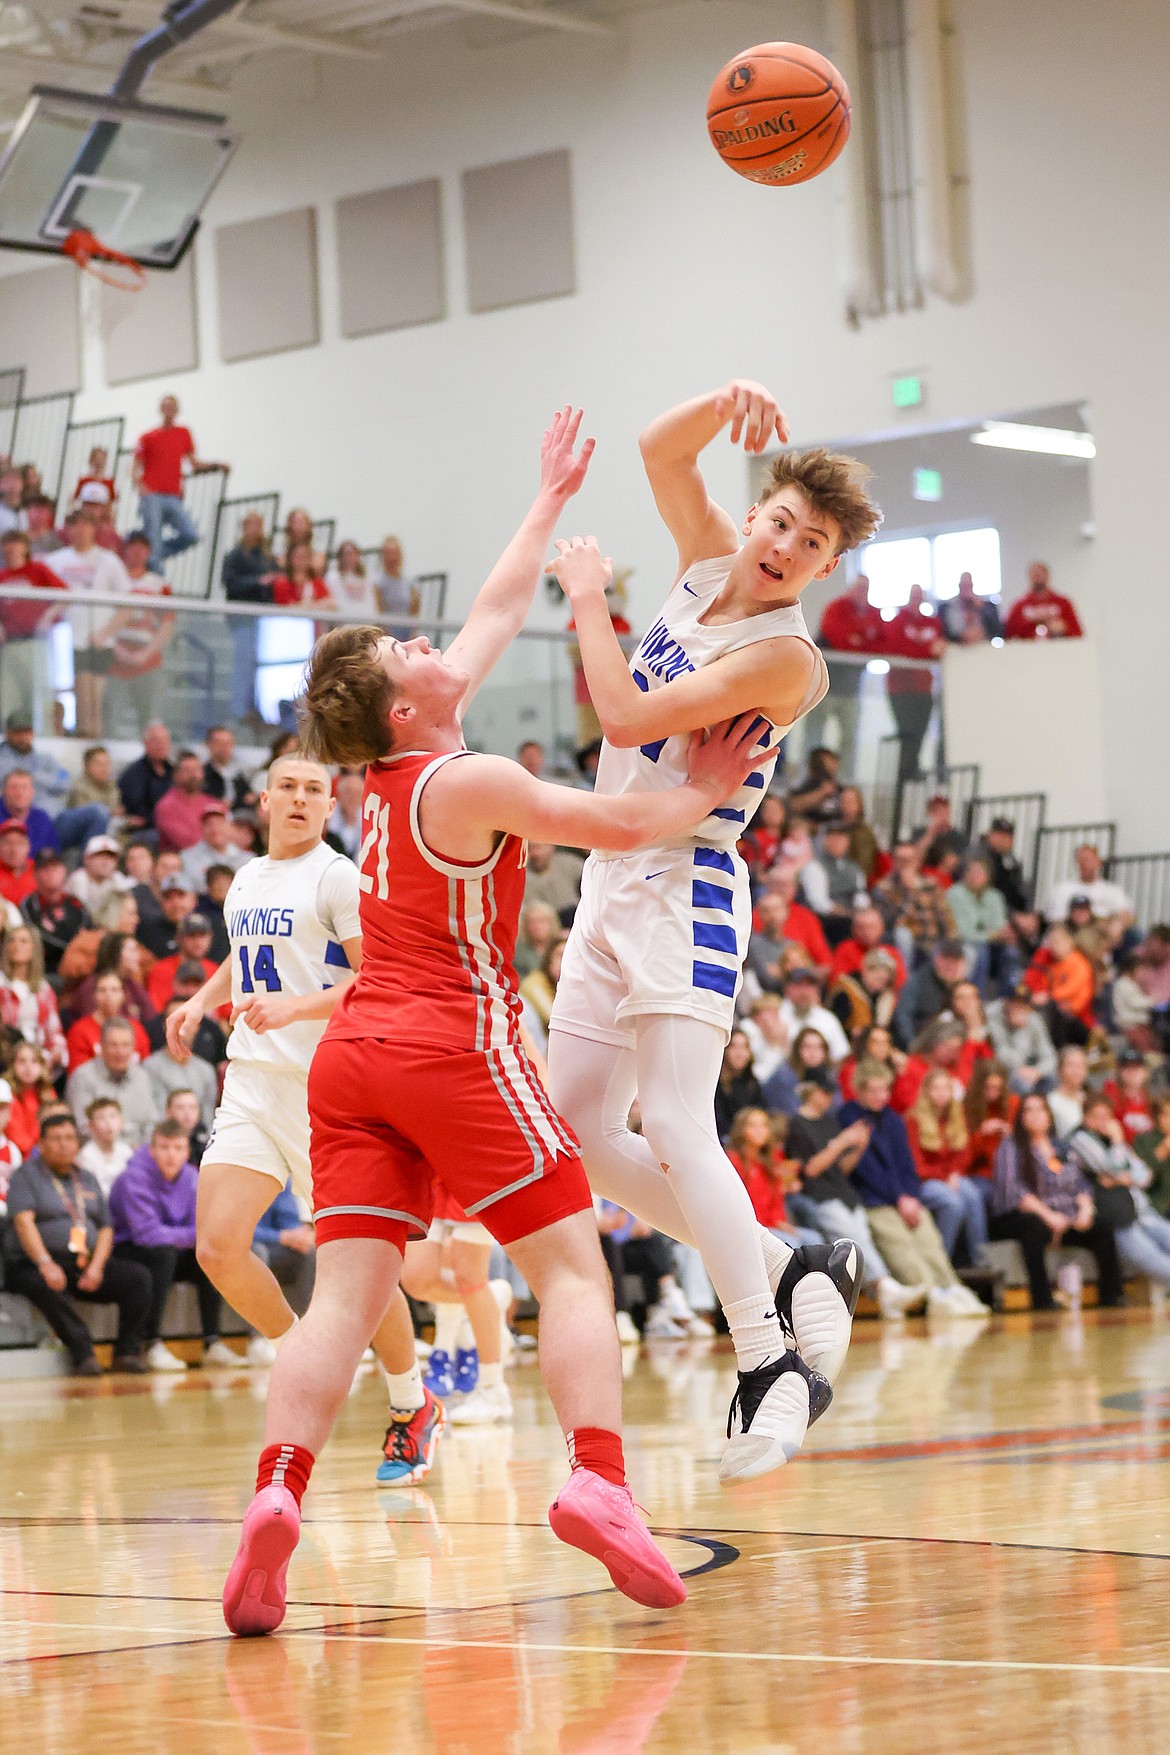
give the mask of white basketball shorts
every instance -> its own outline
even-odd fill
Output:
[[[309,1119],[305,1076],[294,1069],[278,1069],[240,1060],[228,1064],[222,1096],[203,1157],[203,1165],[226,1164],[252,1169],[272,1178],[281,1189],[291,1175],[293,1191],[307,1215],[313,1210]]]
[[[681,848],[651,849],[620,858],[591,856],[584,867],[581,899],[564,955],[549,1027],[620,1046],[635,1046],[635,1019],[641,1015],[676,1014],[715,1024],[729,1038],[751,926],[751,903],[747,869],[736,851],[693,844]]]

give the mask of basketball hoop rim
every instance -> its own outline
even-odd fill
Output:
[[[88,230],[82,228],[71,231],[61,243],[62,253],[68,256],[80,270],[89,274],[102,283],[118,290],[140,292],[146,283],[146,270],[132,257],[103,242]]]

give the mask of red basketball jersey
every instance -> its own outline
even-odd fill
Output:
[[[486,862],[472,865],[446,860],[425,845],[418,809],[425,784],[443,764],[469,753],[464,751],[441,755],[409,751],[368,767],[363,805],[363,835],[359,855],[363,954],[360,975],[347,988],[325,1032],[330,1038],[402,1038],[413,1044],[433,1044],[460,1050],[489,1051],[518,1043],[521,1011],[513,954],[525,885],[526,842],[507,834]]]

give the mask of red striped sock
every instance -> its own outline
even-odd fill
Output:
[[[295,1444],[271,1444],[263,1450],[259,1460],[256,1487],[257,1492],[270,1485],[284,1485],[292,1493],[299,1509],[315,1460],[307,1449]]]
[[[599,1475],[617,1487],[627,1485],[622,1440],[620,1434],[603,1429],[586,1427],[573,1430],[568,1436],[569,1457],[572,1469],[584,1468]]]

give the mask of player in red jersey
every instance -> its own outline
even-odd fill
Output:
[[[505,1247],[541,1302],[540,1366],[568,1445],[573,1472],[548,1513],[555,1534],[605,1563],[615,1586],[640,1603],[663,1608],[683,1601],[686,1589],[638,1516],[626,1484],[621,1436],[621,1366],[611,1290],[576,1140],[553,1109],[521,1043],[514,947],[525,881],[525,839],[625,850],[687,832],[738,789],[761,758],[748,755],[753,715],[693,743],[687,780],[671,790],[603,798],[540,782],[512,761],[466,751],[460,722],[467,705],[526,619],[559,513],[584,478],[592,443],[573,456],[581,416],[565,409],[544,438],[541,493],[476,599],[468,621],[445,657],[422,636],[403,642],[371,627],[334,628],[315,647],[302,708],[305,745],[319,760],[368,765],[359,860],[363,957],[314,1057],[309,1084],[317,1255],[316,1285],[309,1310],[282,1347],[273,1371],[256,1491],[224,1593],[225,1619],[234,1633],[270,1632],[284,1619],[286,1569],[299,1536],[301,1493],[351,1384],[359,1358],[398,1286],[407,1236],[425,1236],[432,1215],[432,1176]]]

